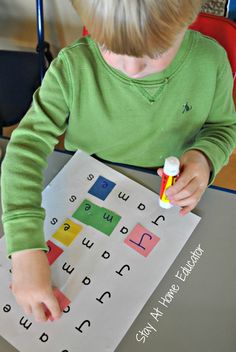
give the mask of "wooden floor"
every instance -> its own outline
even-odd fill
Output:
[[[225,188],[231,189],[236,191],[236,148],[230,158],[228,165],[224,167],[221,171],[217,176],[215,180],[214,185],[219,186]],[[15,126],[9,128],[5,128],[3,132],[4,136],[10,137],[11,133]],[[63,139],[61,139],[57,147],[57,149],[63,149]]]
[[[224,167],[217,176],[215,180],[214,185],[231,189],[236,190],[236,151],[235,149],[232,155],[231,154],[230,160],[227,166]]]

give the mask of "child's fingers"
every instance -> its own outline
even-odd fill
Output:
[[[187,214],[194,209],[194,206],[187,206],[189,207],[184,207],[180,210],[179,214],[182,216],[186,215]]]
[[[30,315],[32,313],[32,309],[30,305],[25,305],[24,304],[23,309],[26,315]]]
[[[174,185],[169,187],[166,191],[166,194],[168,197],[169,198],[174,196],[181,191],[189,184],[193,177],[192,177],[191,173],[187,172],[183,172],[178,179]]]
[[[62,313],[57,299],[53,294],[46,300],[44,300],[44,304],[46,305],[50,312],[53,319],[59,319]]]
[[[163,168],[159,168],[157,169],[157,173],[161,178],[163,174]]]
[[[186,187],[181,190],[176,194],[168,196],[171,202],[175,202],[176,205],[180,205],[181,206],[178,202],[182,200],[184,200],[193,196],[193,194],[197,195],[196,192],[199,192],[199,183],[197,179],[193,179]]]
[[[36,322],[45,322],[47,320],[43,306],[41,303],[34,303],[36,304],[32,305],[32,311]]]
[[[181,206],[179,207],[184,207],[188,206],[195,205],[199,202],[200,198],[201,195],[200,195],[198,191],[197,191],[190,196],[190,197],[182,199],[177,201],[172,201],[171,199],[171,203],[174,205]]]

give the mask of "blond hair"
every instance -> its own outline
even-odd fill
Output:
[[[202,4],[202,0],[71,0],[73,5],[78,13],[92,38],[100,45],[117,54],[128,55],[138,57],[146,55],[150,57],[154,57],[164,52],[170,48],[176,40],[176,36],[185,28],[194,21],[200,10]]]

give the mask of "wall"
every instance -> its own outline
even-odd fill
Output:
[[[37,42],[36,31],[36,19],[35,0],[0,0],[0,49],[25,49],[29,50],[35,48]],[[50,43],[54,56],[63,47],[73,41],[81,35],[82,27],[80,19],[74,10],[69,0],[44,0],[45,32],[45,39]]]

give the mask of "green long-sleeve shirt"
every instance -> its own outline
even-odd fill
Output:
[[[148,167],[155,167],[163,165],[164,159],[172,154],[179,157],[188,149],[199,149],[207,155],[213,166],[212,178],[228,160],[236,141],[236,116],[231,92],[233,83],[232,74],[225,51],[213,40],[193,31],[187,31],[177,55],[168,67],[161,72],[152,74],[142,79],[133,79],[108,65],[104,60],[96,44],[89,38],[83,38],[61,51],[48,70],[41,87],[35,93],[32,106],[12,136],[2,167],[2,187],[3,221],[7,244],[8,253],[25,249],[36,248],[47,249],[43,232],[44,210],[41,206],[41,195],[43,184],[43,170],[46,166],[47,157],[53,150],[58,136],[65,132],[65,147],[74,152],[78,148],[107,160]]]

